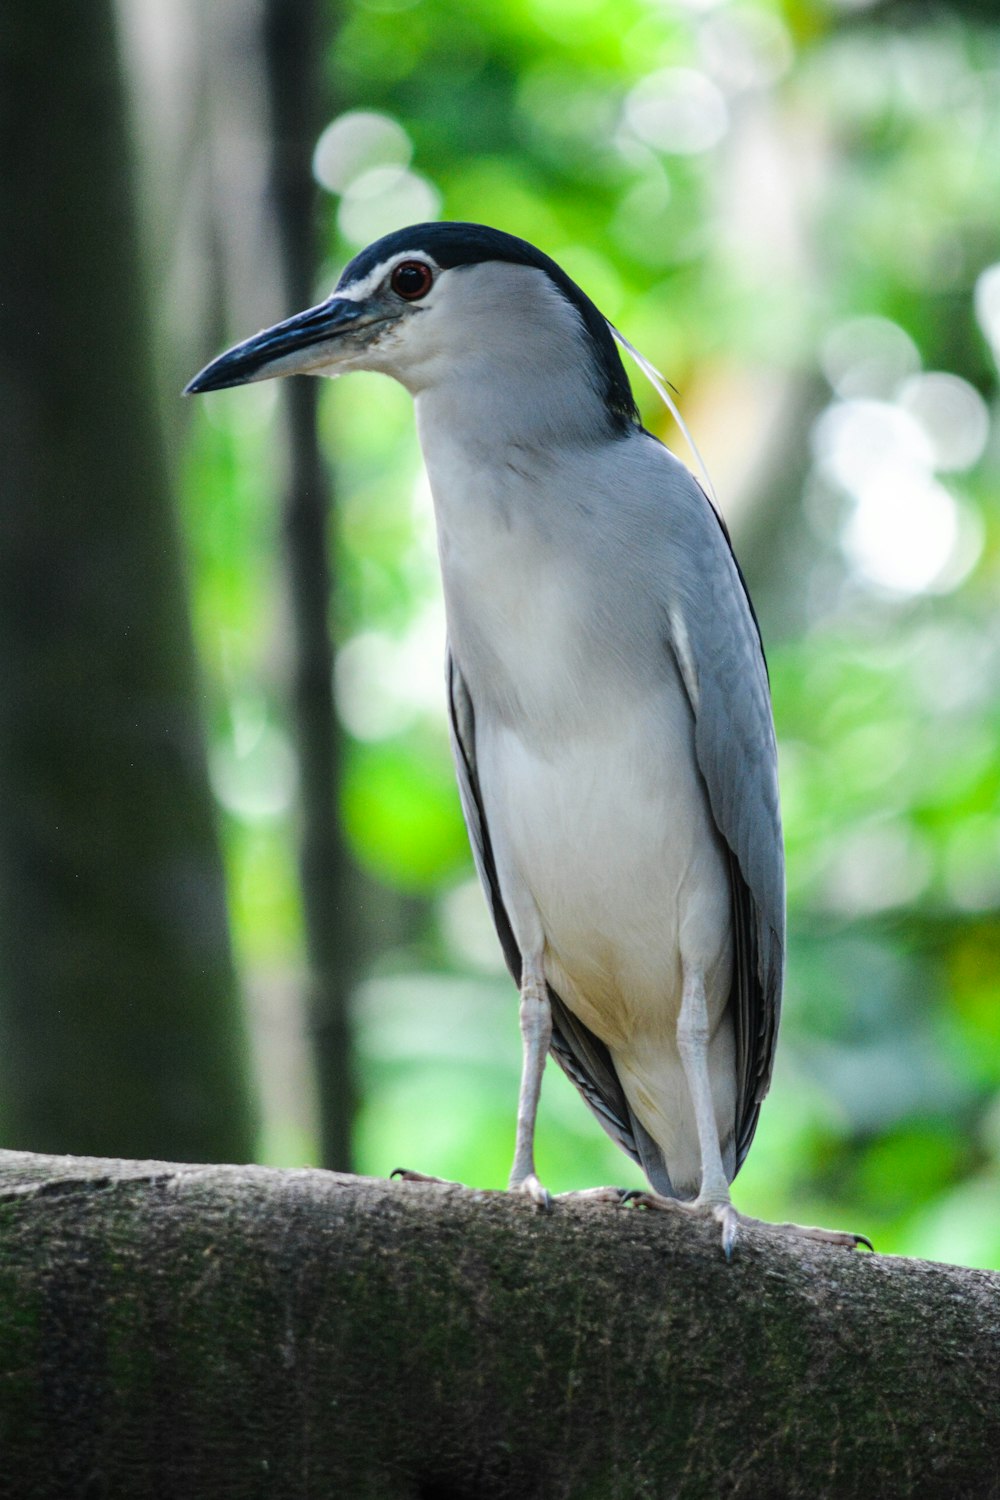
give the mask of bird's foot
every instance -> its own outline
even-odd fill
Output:
[[[389,1175],[391,1180],[398,1180],[406,1182],[452,1186],[461,1186],[461,1184],[449,1179],[442,1179],[438,1177],[421,1173],[410,1169],[396,1168]]]
[[[517,1178],[512,1177],[509,1183],[509,1191],[523,1193],[540,1209],[547,1212],[552,1208],[553,1199],[547,1189],[543,1186],[534,1172],[530,1172],[523,1177]]]
[[[678,1211],[693,1216],[714,1218],[722,1227],[722,1245],[727,1261],[731,1258],[740,1222],[760,1222],[747,1220],[726,1200],[708,1200],[704,1199],[684,1200],[668,1197],[646,1190],[635,1190],[626,1195],[626,1201],[639,1207],[668,1213]]]
[[[773,1230],[789,1237],[809,1240],[852,1250],[862,1245],[873,1251],[872,1242],[864,1235],[790,1223],[773,1224],[741,1213],[728,1201],[695,1199],[690,1201],[667,1198],[653,1192],[637,1191],[627,1194],[627,1201],[643,1207],[664,1211],[680,1210],[689,1214],[712,1217],[720,1224],[722,1232],[721,1243],[727,1261],[731,1260],[740,1228],[744,1226],[758,1227]]]

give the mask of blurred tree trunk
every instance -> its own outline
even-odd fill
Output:
[[[715,1225],[676,1215],[560,1203],[547,1216],[516,1195],[382,1182],[315,1172],[33,1158],[0,1152],[0,1494],[16,1496],[198,1497],[381,1500],[813,1500],[823,1497],[935,1500],[1000,1495],[1000,1348],[995,1321],[1000,1275],[790,1243],[772,1230],[745,1231],[727,1265]]]
[[[35,0],[6,10],[0,33],[0,156],[5,199],[0,231],[0,449],[5,457],[0,520],[0,1108],[5,1141],[43,1149],[241,1159],[253,1154],[254,1127],[225,907],[223,874],[207,779],[183,575],[156,408],[121,77],[109,0]]]
[[[318,380],[298,379],[283,383],[287,458],[283,514],[294,633],[294,705],[301,794],[300,864],[309,968],[308,1018],[317,1074],[321,1159],[327,1167],[347,1171],[352,1164],[351,1134],[356,1099],[349,1008],[354,926],[352,869],[337,815],[342,743],[334,706],[331,613],[330,482],[320,449],[317,421]],[[272,131],[270,184],[287,314],[300,310],[314,302],[317,266],[316,199],[311,163],[315,142],[328,115],[323,106],[321,83],[328,39],[327,8],[312,0],[265,0],[263,34]]]

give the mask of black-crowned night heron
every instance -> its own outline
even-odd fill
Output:
[[[447,692],[460,794],[472,848],[508,964],[518,985],[524,1057],[511,1185],[548,1204],[533,1163],[535,1118],[546,1055],[550,1050],[613,1139],[640,1164],[656,1193],[717,1216],[728,1255],[740,1220],[728,1189],[749,1149],[772,1071],[784,966],[784,884],[775,745],[766,668],[755,617],[722,520],[686,467],[642,427],[611,327],[581,289],[548,257],[523,240],[474,224],[433,222],[388,234],[352,260],[329,299],[243,342],[208,365],[187,388],[198,393],[284,375],[381,371],[410,390],[434,501],[448,626]],[[854,1247],[860,1235],[785,1226],[813,1238]]]

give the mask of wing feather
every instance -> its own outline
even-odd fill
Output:
[[[691,553],[687,588],[679,585],[676,572],[671,598],[664,606],[669,644],[685,686],[695,725],[695,752],[714,820],[730,854],[734,948],[731,1004],[735,1030],[737,1071],[736,1170],[748,1152],[771,1077],[781,1003],[785,922],[784,865],[777,778],[777,756],[766,663],[756,617],[724,523],[694,479],[684,470],[689,492],[675,497],[680,503],[684,542]]]

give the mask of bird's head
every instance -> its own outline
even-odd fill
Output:
[[[445,380],[472,381],[486,366],[503,367],[510,382],[548,381],[557,369],[581,373],[612,427],[624,431],[638,420],[634,400],[609,324],[588,297],[554,261],[527,242],[497,230],[470,223],[446,222],[413,226],[377,240],[348,265],[329,299],[245,340],[211,362],[188,384],[187,393],[199,393],[279,376],[304,373],[333,376],[355,370],[375,370],[393,376],[415,394]]]

